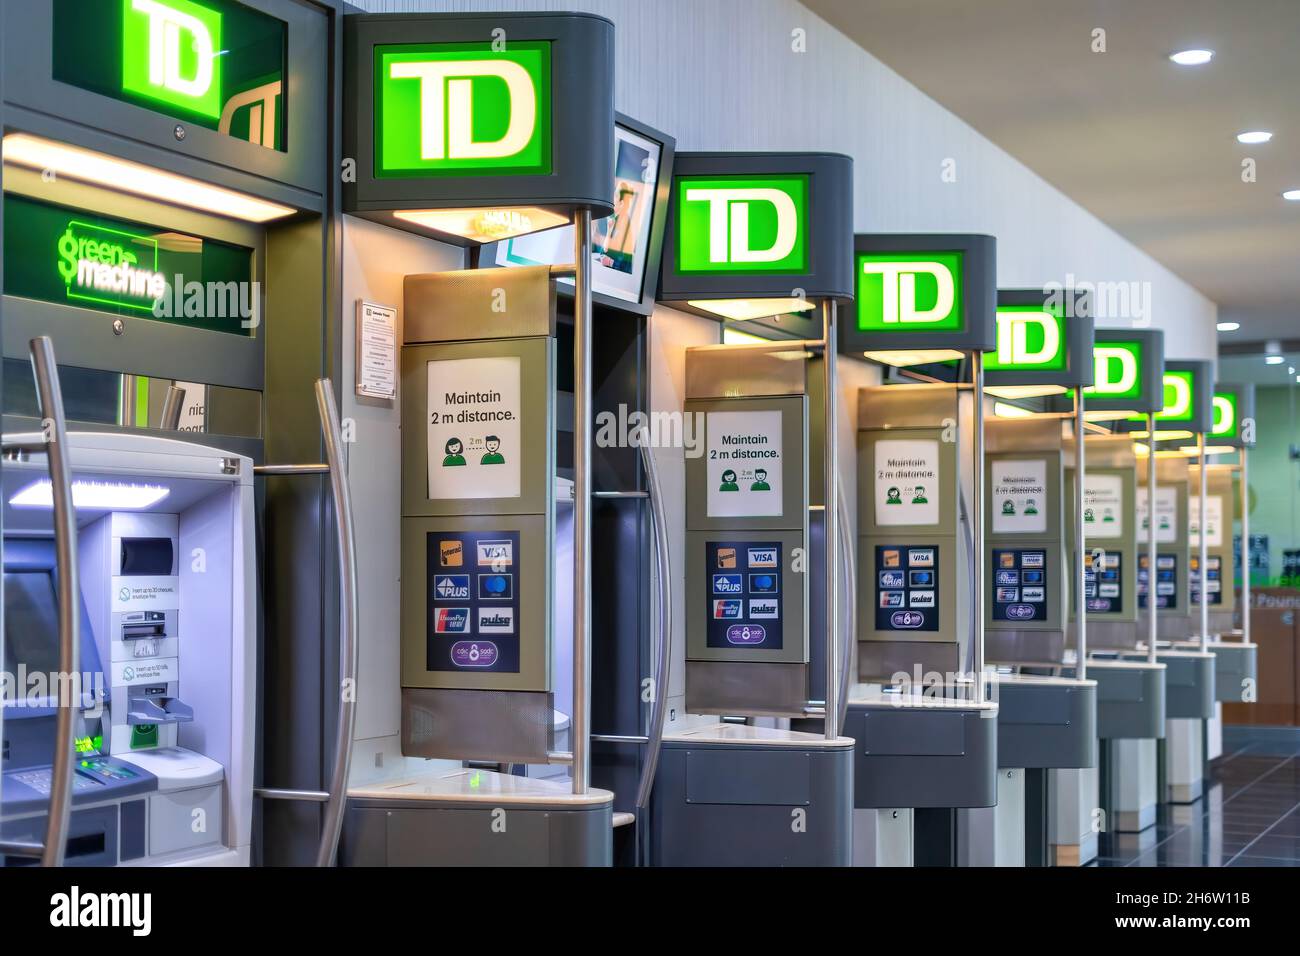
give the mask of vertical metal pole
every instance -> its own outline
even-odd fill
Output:
[[[574,539],[573,614],[572,741],[572,790],[578,794],[587,792],[590,765],[589,742],[591,615],[590,590],[591,564],[591,421],[592,355],[590,246],[591,214],[589,209],[580,209],[575,214],[574,262],[575,266],[574,331]]]
[[[1075,489],[1075,534],[1077,554],[1077,562],[1075,586],[1076,592],[1077,655],[1078,659],[1076,675],[1079,680],[1086,679],[1087,657],[1086,614],[1085,585],[1088,555],[1085,533],[1084,511],[1085,501],[1084,489],[1086,472],[1085,458],[1084,401],[1081,388],[1076,388],[1074,401],[1076,450]],[[1094,580],[1100,582],[1100,572],[1094,572]]]
[[[1208,591],[1208,539],[1206,521],[1206,506],[1208,483],[1206,460],[1206,435],[1202,431],[1197,437],[1199,476],[1199,543],[1198,564],[1200,581],[1199,598],[1200,624],[1200,650],[1207,653],[1209,642],[1208,630],[1209,618]]]
[[[1248,449],[1243,445],[1240,451],[1239,481],[1242,513],[1241,528],[1242,580],[1242,643],[1250,643],[1251,637],[1250,613],[1251,609],[1251,562],[1249,524],[1249,511],[1250,507],[1247,463]]]
[[[832,299],[822,301],[823,332],[824,402],[824,486],[823,499],[825,575],[824,645],[826,682],[824,732],[827,740],[837,737],[839,678],[838,658],[840,633],[838,590],[840,585],[838,571],[839,544],[838,473],[837,385],[836,364],[837,343],[835,322],[837,305]]]
[[[1157,620],[1157,574],[1156,570],[1158,556],[1156,498],[1157,473],[1156,460],[1156,414],[1152,412],[1147,415],[1148,439],[1147,518],[1148,522],[1148,575],[1147,598],[1148,622],[1148,660],[1152,663],[1156,662],[1156,649],[1158,625]]]
[[[971,354],[973,393],[973,457],[974,461],[971,517],[973,548],[972,580],[973,584],[972,603],[975,631],[974,636],[974,673],[977,704],[984,704],[986,697],[984,678],[985,655],[984,596],[984,419],[983,398],[984,376],[982,351],[974,350]]]

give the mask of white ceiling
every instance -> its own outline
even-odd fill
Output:
[[[1222,343],[1300,337],[1300,203],[1283,201],[1279,193],[1300,184],[1300,0],[803,0],[806,6],[1219,304],[1221,320],[1241,321],[1241,331],[1219,335]],[[1177,67],[1166,58],[1171,51],[1196,47],[1216,50],[1214,62],[1199,68]],[[1276,133],[1268,145],[1242,146],[1234,138],[1239,131],[1263,128]],[[1242,183],[1242,159],[1256,159],[1257,182]],[[1105,29],[1106,53],[1091,51],[1095,28]]]

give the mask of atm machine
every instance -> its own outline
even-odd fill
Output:
[[[666,733],[652,801],[652,862],[658,865],[846,865],[850,860],[854,742],[838,733],[841,645],[837,596],[838,567],[836,325],[837,302],[850,298],[852,161],[843,155],[780,153],[677,153],[660,285],[662,303],[708,317],[737,319],[789,329],[778,342],[689,348],[685,353],[684,414],[702,425],[702,455],[685,459],[685,706],[687,727]],[[821,545],[812,547],[810,462],[822,465]],[[825,699],[813,699],[812,650],[820,642]],[[821,577],[822,634],[811,633],[813,579]],[[789,729],[789,721],[820,716],[820,732]]]
[[[346,712],[334,667],[346,645],[346,573],[332,545],[341,524],[342,452],[325,465],[328,441],[320,429],[321,379],[335,402],[335,234],[341,149],[332,137],[342,4],[333,0],[192,0],[143,4],[50,1],[0,5],[3,81],[4,432],[11,435],[39,432],[46,417],[26,366],[30,339],[48,335],[57,358],[69,431],[94,459],[95,481],[119,469],[108,460],[133,455],[159,471],[160,481],[126,467],[122,481],[168,486],[168,497],[151,505],[82,511],[83,591],[96,656],[107,679],[101,755],[159,779],[145,810],[145,823],[169,828],[184,808],[181,793],[219,793],[189,809],[203,811],[218,842],[197,845],[199,833],[146,833],[165,860],[181,855],[270,863],[333,860],[332,812],[341,808],[342,789],[331,785],[331,768],[344,756],[330,735]],[[263,642],[253,645],[264,694],[242,688],[257,711],[258,782],[310,794],[309,800],[271,802],[257,786],[251,811],[238,789],[252,786],[236,736],[222,743],[213,723],[231,710],[193,671],[208,663],[188,608],[203,589],[188,580],[194,557],[183,549],[201,508],[185,468],[207,469],[213,494],[254,479],[253,516],[260,548],[257,585],[244,589]],[[114,604],[104,578],[179,580],[180,605],[133,607]],[[219,763],[162,760],[174,745]],[[139,538],[157,543],[120,552],[120,542]],[[205,580],[221,576],[213,551]]]
[[[1137,464],[1129,437],[1087,430],[1117,427],[1112,423],[1162,408],[1163,333],[1157,330],[1095,330],[1093,384],[1083,389],[1083,429],[1078,422],[1066,447],[1067,520],[1066,535],[1072,561],[1071,580],[1079,582],[1071,601],[1066,641],[1097,685],[1098,768],[1053,771],[1049,782],[1052,859],[1056,865],[1082,865],[1098,855],[1100,833],[1132,828],[1155,812],[1154,741],[1165,733],[1165,664],[1151,660],[1122,659],[1121,654],[1139,644],[1138,580],[1143,548],[1136,516]],[[1078,479],[1078,434],[1084,433],[1082,499]],[[1063,414],[1070,410],[1065,397],[1052,400]],[[1085,628],[1079,633],[1080,594]]]
[[[1066,502],[1064,422],[1048,408],[1037,414],[1034,403],[1071,390],[1075,396],[1094,382],[1093,323],[1083,296],[1070,292],[1002,290],[998,294],[997,350],[984,356],[985,393],[1005,401],[995,403],[995,416],[986,426],[985,556],[990,568],[984,626],[987,660],[996,667],[992,682],[998,705],[998,804],[995,810],[962,810],[963,848],[973,863],[1045,866],[1048,859],[1048,778],[1052,769],[1089,769],[1096,766],[1096,682],[1087,678],[1086,641],[1076,634],[1077,666],[1070,677],[1057,672],[1066,661],[1066,622],[1072,597],[1079,589],[1077,550],[1066,551],[1066,515],[1073,511]],[[1074,427],[1082,430],[1082,399],[1074,408]]]
[[[395,14],[349,16],[345,23],[346,153],[356,158],[357,176],[343,191],[351,230],[395,252],[391,263],[359,259],[349,288],[385,287],[396,303],[358,301],[356,368],[364,371],[366,335],[379,335],[378,362],[390,371],[388,396],[360,408],[387,437],[375,450],[384,473],[401,475],[374,515],[400,539],[399,619],[377,631],[376,675],[365,686],[397,708],[371,707],[369,720],[392,724],[394,753],[371,740],[374,764],[352,775],[341,850],[346,865],[611,865],[614,794],[591,785],[592,521],[592,221],[614,212],[613,24],[586,14]],[[385,272],[436,256],[463,266],[477,247],[571,223],[572,244],[564,263],[498,270],[450,268],[398,277]],[[559,481],[557,282],[573,282],[572,367],[572,481]],[[362,313],[368,308],[387,315],[374,327]],[[568,779],[533,771],[567,767]],[[509,121],[487,122],[474,110]]]
[[[858,391],[858,617],[856,681],[850,689],[844,732],[855,740],[855,862],[861,865],[954,865],[959,861],[956,808],[993,807],[997,800],[997,702],[988,699],[984,669],[985,573],[982,499],[984,478],[983,356],[995,348],[995,240],[990,236],[955,235],[859,235],[854,238],[856,313],[840,339],[845,352],[880,363],[901,381]],[[901,376],[907,368],[920,373],[912,379]]]

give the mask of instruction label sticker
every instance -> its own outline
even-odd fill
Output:
[[[1030,459],[1026,460],[993,460],[990,465],[991,479],[992,525],[994,533],[1042,533],[1046,531],[1046,459]]]
[[[521,410],[520,359],[517,355],[496,357],[431,361],[427,363],[428,426],[428,498],[435,499],[517,498],[521,492]]]
[[[143,684],[171,683],[179,680],[178,658],[173,657],[168,658],[154,658],[141,661],[133,661],[116,662],[112,664],[112,685],[116,687]]]
[[[1085,540],[1122,538],[1124,522],[1122,506],[1122,478],[1116,475],[1089,475],[1084,478],[1084,518]]]
[[[396,398],[397,376],[397,308],[359,301],[357,303],[356,330],[356,352],[355,361],[356,373],[355,392],[359,396],[391,400]]]
[[[1173,487],[1165,487],[1157,485],[1156,499],[1157,543],[1174,543],[1177,538],[1178,511],[1177,504],[1177,489]],[[1136,493],[1136,511],[1144,541],[1149,528],[1148,517],[1148,489],[1139,487]]]
[[[1223,543],[1223,498],[1219,495],[1207,495],[1205,501],[1206,525],[1207,529],[1206,540],[1207,547],[1221,547]],[[1189,502],[1189,539],[1192,547],[1200,547],[1200,518],[1199,495],[1197,499]]]
[[[778,410],[709,412],[705,415],[708,494],[707,513],[709,517],[779,517],[783,514],[782,413]]]
[[[938,480],[939,442],[934,439],[917,440],[882,440],[875,443],[875,518],[877,526],[904,526],[935,525],[939,523]]]
[[[179,608],[178,576],[111,576],[112,600],[112,612],[143,610],[171,610]]]

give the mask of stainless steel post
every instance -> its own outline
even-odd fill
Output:
[[[1202,432],[1197,435],[1199,474],[1199,533],[1198,564],[1200,580],[1199,599],[1200,623],[1200,648],[1202,652],[1208,652],[1209,638],[1208,632],[1209,618],[1208,589],[1209,588],[1207,563],[1208,557],[1208,540],[1206,518],[1206,507],[1208,484],[1206,461],[1206,434]]]
[[[1154,412],[1147,415],[1148,441],[1147,518],[1148,522],[1148,574],[1147,597],[1148,625],[1148,660],[1152,663],[1156,663],[1157,625],[1157,565],[1158,551],[1156,505],[1157,476],[1156,455],[1156,417]]]
[[[971,352],[973,392],[973,454],[974,464],[971,518],[973,548],[972,577],[973,584],[972,603],[975,632],[972,636],[975,652],[973,665],[977,704],[983,704],[986,698],[984,677],[985,655],[984,632],[984,421],[983,398],[984,376],[982,352],[976,350]]]
[[[1241,524],[1242,604],[1241,608],[1242,622],[1242,643],[1251,643],[1251,581],[1250,577],[1251,563],[1249,524],[1249,515],[1250,507],[1247,463],[1248,449],[1243,445],[1239,453],[1240,459],[1239,478],[1242,515]]]
[[[1086,470],[1085,457],[1084,402],[1081,388],[1076,388],[1074,398],[1076,453],[1075,484],[1075,534],[1077,554],[1076,581],[1076,623],[1078,664],[1075,674],[1080,681],[1086,678],[1087,658],[1086,607],[1085,587],[1088,553],[1086,541],[1084,516],[1085,496],[1084,490]],[[1094,579],[1099,582],[1101,574],[1094,570]]]
[[[588,208],[575,212],[574,249],[575,279],[574,314],[574,486],[573,658],[571,735],[572,739],[572,790],[578,794],[587,792],[590,765],[589,740],[591,618],[590,591],[591,565],[591,372],[592,352],[590,247],[591,213]]]
[[[824,408],[824,469],[823,516],[825,572],[824,619],[825,674],[826,678],[824,732],[826,739],[834,739],[838,733],[838,715],[839,673],[838,660],[840,633],[838,590],[839,586],[838,567],[839,562],[838,455],[836,350],[836,304],[834,300],[823,300],[822,305],[823,330]]]

